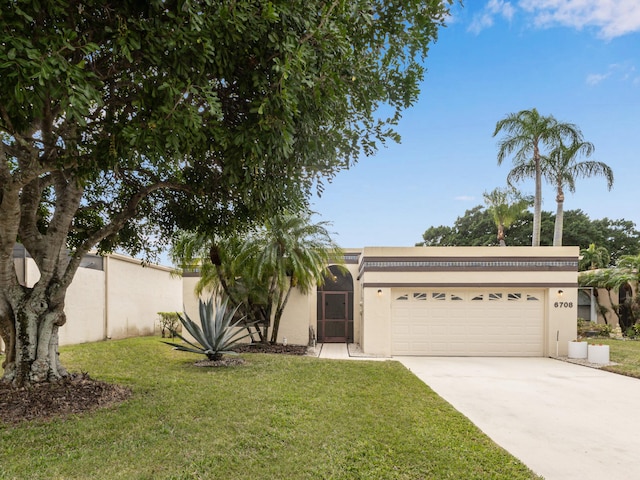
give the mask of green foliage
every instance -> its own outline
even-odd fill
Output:
[[[627,252],[640,253],[640,234],[632,222],[624,220],[611,220],[607,218],[599,220],[592,220],[580,209],[564,211],[564,225],[563,244],[568,245],[577,245],[584,249],[588,248],[590,244],[594,243],[607,249],[610,254],[612,264]],[[495,238],[495,225],[488,210],[480,205],[466,211],[464,215],[457,218],[452,227],[442,226],[428,228],[423,235],[423,241],[417,245],[438,246],[460,246],[497,245]],[[531,245],[532,213],[524,212],[522,216],[512,223],[511,227],[505,229],[505,236],[508,245],[517,246]],[[550,212],[542,211],[541,245],[553,245],[554,217]]]
[[[192,342],[173,330],[171,335],[177,337],[188,345],[163,342],[178,350],[206,355],[209,360],[220,360],[224,354],[236,354],[231,349],[243,339],[249,335],[240,328],[244,327],[244,318],[234,319],[237,308],[233,309],[227,309],[227,298],[221,301],[217,297],[214,309],[213,298],[204,302],[199,300],[200,325],[196,324],[185,312],[183,316],[179,314],[179,320],[188,333],[194,338],[197,344]]]
[[[577,332],[579,337],[595,336],[604,337],[609,337],[612,331],[612,327],[607,324],[600,324],[582,319],[578,317],[577,324]]]
[[[541,216],[542,196],[541,185],[543,173],[542,162],[545,153],[552,151],[562,144],[563,140],[570,140],[571,145],[582,141],[582,133],[575,125],[557,120],[551,115],[547,116],[540,115],[536,108],[510,114],[497,122],[493,136],[503,133],[503,137],[499,140],[498,166],[508,157],[513,156],[513,168],[509,173],[507,179],[509,186],[526,178],[534,178],[535,182],[532,246],[541,246]]]
[[[274,217],[263,226],[245,234],[227,237],[208,238],[205,234],[182,233],[172,249],[173,262],[183,265],[200,264],[201,276],[196,288],[197,292],[222,290],[237,307],[253,322],[262,326],[264,331],[258,333],[262,342],[266,341],[268,328],[273,320],[270,342],[277,342],[280,321],[292,289],[296,288],[305,294],[314,286],[323,282],[325,270],[329,263],[341,263],[342,252],[331,238],[326,222],[312,223],[309,214],[298,214],[286,213]]]
[[[165,335],[171,336],[173,339],[180,323],[179,316],[178,312],[158,312],[159,318],[159,323],[161,330],[161,334],[162,338],[165,338]]]
[[[610,255],[606,248],[602,247],[598,247],[593,242],[588,248],[580,250],[579,270],[594,270],[600,268],[604,268],[608,266],[610,262]]]
[[[501,246],[506,245],[505,240],[505,228],[509,227],[517,220],[524,215],[525,210],[532,204],[533,199],[529,197],[523,197],[517,190],[510,188],[504,189],[496,188],[490,192],[485,192],[483,196],[488,211],[492,217],[497,228],[497,240]]]
[[[388,142],[400,139],[394,129],[403,111],[417,101],[427,53],[444,23],[453,0],[324,1],[256,0],[123,1],[109,2],[58,0],[12,0],[3,4],[0,17],[0,200],[0,287],[0,311],[16,315],[0,315],[0,333],[7,344],[41,358],[46,349],[20,344],[34,339],[10,333],[19,330],[17,316],[27,303],[15,276],[11,250],[19,238],[41,272],[34,302],[61,313],[66,292],[84,254],[93,248],[106,253],[118,249],[151,259],[169,243],[178,229],[199,229],[210,234],[229,234],[285,211],[305,209],[312,193],[339,172]],[[38,362],[18,354],[20,377]],[[39,325],[53,326],[55,322],[34,319]]]

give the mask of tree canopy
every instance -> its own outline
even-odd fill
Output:
[[[610,258],[609,265],[615,265],[620,257],[627,255],[637,255],[640,251],[640,233],[633,222],[622,219],[613,220],[608,218],[592,220],[580,209],[564,211],[564,232],[563,236],[565,245],[576,245],[583,249],[588,249],[591,243],[603,248],[609,253]],[[435,246],[467,246],[498,245],[495,234],[495,224],[489,210],[479,205],[467,211],[456,219],[453,226],[438,226],[428,228],[423,235],[423,240],[416,245]],[[509,246],[526,246],[531,244],[531,229],[533,217],[529,211],[525,213],[508,228],[505,228],[505,239]],[[554,217],[550,212],[542,211],[541,245],[553,245]]]
[[[0,332],[7,345],[5,379],[19,383],[51,379],[66,375],[57,358],[57,328],[64,324],[64,296],[83,255],[94,247],[104,252],[118,247],[133,253],[169,240],[176,227],[198,228],[212,232],[234,231],[249,221],[289,208],[304,208],[311,189],[388,140],[399,139],[393,128],[401,113],[417,99],[425,55],[448,14],[449,0],[263,1],[156,0],[111,2],[68,0],[14,0],[3,6],[0,22],[3,38],[0,50]],[[11,252],[16,241],[22,242],[40,271],[40,280],[33,286],[19,285]]]

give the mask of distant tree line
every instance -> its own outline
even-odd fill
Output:
[[[605,248],[609,254],[609,265],[615,265],[620,257],[627,255],[638,255],[640,251],[640,233],[632,221],[606,218],[593,220],[580,209],[564,211],[564,224],[563,245],[576,245],[585,250],[592,244]],[[496,224],[489,210],[479,204],[457,218],[452,226],[432,226],[423,233],[423,241],[416,244],[418,246],[497,246]],[[508,246],[531,246],[532,237],[533,214],[525,211],[522,216],[514,221],[505,231],[505,239]],[[555,216],[550,212],[542,211],[540,244],[549,246],[553,244]]]

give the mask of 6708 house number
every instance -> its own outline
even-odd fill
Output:
[[[573,302],[554,302],[554,308],[572,308],[573,306]]]

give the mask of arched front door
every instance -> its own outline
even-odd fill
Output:
[[[353,298],[353,281],[350,272],[343,272],[336,266],[329,266],[326,272],[324,285],[318,287],[317,318],[317,341],[321,343],[332,343],[353,342]]]

